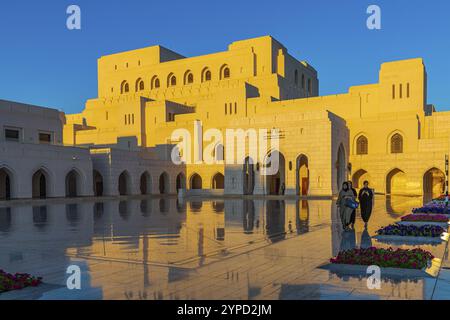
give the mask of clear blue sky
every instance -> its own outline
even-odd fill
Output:
[[[309,61],[319,72],[321,95],[346,92],[349,86],[377,82],[379,64],[385,61],[423,56],[427,67],[429,93],[428,102],[435,104],[439,110],[450,110],[450,0],[425,0],[311,0],[279,1],[229,0],[225,1],[203,0],[178,1],[136,0],[121,1],[117,0],[59,0],[23,1],[0,1],[0,99],[8,99],[57,108],[69,113],[82,111],[86,99],[97,97],[96,68],[97,58],[103,55],[158,44],[165,46],[186,56],[192,56],[226,50],[228,44],[236,40],[270,34],[286,46],[291,54],[300,59]],[[371,31],[366,28],[366,10],[369,4],[378,4],[382,10],[382,31]],[[78,4],[82,11],[82,31],[69,31],[66,27],[66,10],[69,4]]]

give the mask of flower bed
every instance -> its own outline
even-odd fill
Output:
[[[38,277],[34,277],[28,274],[22,273],[10,274],[0,269],[0,293],[9,291],[14,290],[18,290],[22,289],[26,287],[35,287],[42,283],[42,278]]]
[[[395,224],[379,229],[376,233],[379,235],[395,236],[412,237],[432,237],[434,238],[439,237],[446,231],[441,226],[429,225],[420,226],[408,225]]]
[[[434,257],[431,253],[418,248],[412,249],[399,249],[387,248],[389,249],[371,247],[366,249],[353,249],[339,252],[339,253],[335,258],[329,259],[332,264],[363,265],[376,265],[380,267],[391,268],[420,269],[425,269]]]
[[[431,203],[419,208],[415,208],[411,211],[414,213],[434,214],[450,214],[450,207],[446,207],[444,203]]]
[[[439,214],[411,214],[401,218],[402,221],[427,222],[441,222],[445,223],[448,222],[449,218],[445,215]]]

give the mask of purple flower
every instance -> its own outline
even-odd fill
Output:
[[[393,224],[382,228],[375,232],[379,235],[390,235],[409,236],[420,237],[418,236],[431,237],[440,237],[443,232],[445,232],[444,228],[440,227],[441,226],[425,225],[421,226],[407,225]]]

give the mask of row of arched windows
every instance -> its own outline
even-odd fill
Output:
[[[397,133],[395,133],[390,139],[390,153],[395,154],[403,153],[403,138],[401,134]],[[367,137],[366,138],[363,134],[357,138],[356,145],[356,154],[359,155],[367,155],[369,150],[369,145]]]
[[[199,174],[196,173],[192,174],[189,180],[189,188],[192,189],[196,190],[203,189],[203,180],[202,178]],[[224,189],[224,175],[221,173],[216,173],[212,178],[211,189]]]
[[[66,175],[61,177],[52,175],[44,168],[40,168],[29,177],[28,183],[31,189],[31,194],[32,198],[46,198],[54,195],[55,189],[54,185],[55,181],[51,181],[51,176],[55,179],[64,179],[65,183],[65,197],[78,197],[83,195],[84,191],[84,179],[82,173],[78,169],[74,168],[67,172]],[[12,187],[19,182],[13,172],[4,167],[0,167],[0,200],[9,200],[17,197],[16,190]]]
[[[185,189],[187,188],[196,190],[203,189],[203,179],[198,173],[193,173],[190,178],[188,186],[187,186],[185,174],[181,173],[176,176],[176,188],[177,192],[181,189]],[[132,181],[131,176],[127,170],[125,170],[118,176],[118,191],[121,196],[133,194]],[[140,190],[143,195],[152,193],[152,177],[148,171],[144,171],[139,178]],[[159,175],[158,183],[158,187],[160,194],[168,194],[170,190],[169,182],[170,180],[168,172],[164,172]],[[94,190],[94,194],[97,196],[103,196],[103,176],[95,169],[93,174]],[[224,189],[224,174],[218,172],[212,176],[211,185],[211,189]]]
[[[195,79],[194,74],[191,70],[187,70],[184,74],[183,79],[183,84],[186,85],[193,84]],[[223,65],[219,71],[219,80],[230,78],[231,74],[230,69],[227,65]],[[212,80],[212,73],[210,69],[206,67],[202,70],[201,75],[201,82],[207,82]],[[170,73],[167,77],[167,87],[172,87],[177,85],[178,81],[177,77],[174,73]],[[158,76],[153,76],[150,82],[150,89],[157,89],[161,87],[161,82]],[[137,78],[135,85],[135,92],[137,92],[145,90],[145,84],[143,78]],[[121,84],[121,94],[130,93],[130,85],[125,79]]]

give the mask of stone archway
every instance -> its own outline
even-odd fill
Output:
[[[423,193],[425,197],[430,198],[436,198],[441,195],[445,193],[445,174],[439,169],[434,167],[425,172],[423,179]]]
[[[103,196],[104,185],[103,184],[103,178],[101,174],[96,170],[94,170],[93,173],[93,181],[94,195],[99,197]]]
[[[296,194],[304,196],[308,195],[309,187],[309,167],[308,158],[304,155],[299,155],[296,160]]]
[[[407,193],[406,180],[406,174],[401,170],[397,168],[395,168],[388,173],[386,177],[386,194],[394,195],[403,194]]]
[[[32,177],[32,197],[35,198],[47,198],[49,195],[49,191],[50,181],[48,173],[43,169],[40,169],[34,173]]]
[[[146,195],[151,194],[152,188],[151,178],[150,174],[146,171],[141,175],[140,180],[140,190],[142,195]]]
[[[217,173],[213,176],[212,183],[212,189],[218,189],[223,190],[224,188],[224,175],[221,173]]]
[[[0,200],[7,200],[11,199],[11,194],[12,194],[11,190],[12,180],[12,175],[10,171],[4,168],[0,168]]]
[[[70,197],[70,198],[74,197],[78,197],[81,193],[81,181],[79,173],[75,170],[73,168],[66,176],[65,182],[66,190],[66,197]]]
[[[169,182],[169,175],[165,172],[164,172],[160,175],[159,180],[159,188],[160,194],[168,194],[170,189]]]
[[[126,195],[130,195],[131,191],[131,179],[129,174],[127,171],[123,171],[120,175],[118,181],[118,187],[119,195],[123,196]]]
[[[266,194],[271,195],[280,195],[282,192],[282,186],[286,187],[285,172],[285,159],[284,155],[277,150],[275,150],[268,154],[265,161],[266,183]],[[274,167],[275,164],[278,167]]]
[[[363,186],[364,181],[368,181],[370,185],[370,182],[371,178],[367,171],[363,169],[359,169],[353,174],[352,179],[353,187],[356,189],[361,189]]]
[[[195,190],[202,189],[202,179],[199,174],[195,173],[191,176],[190,181],[190,188],[191,190]]]
[[[176,183],[176,185],[177,193],[181,192],[179,191],[181,190],[186,190],[186,177],[183,173],[179,173],[177,176]]]

